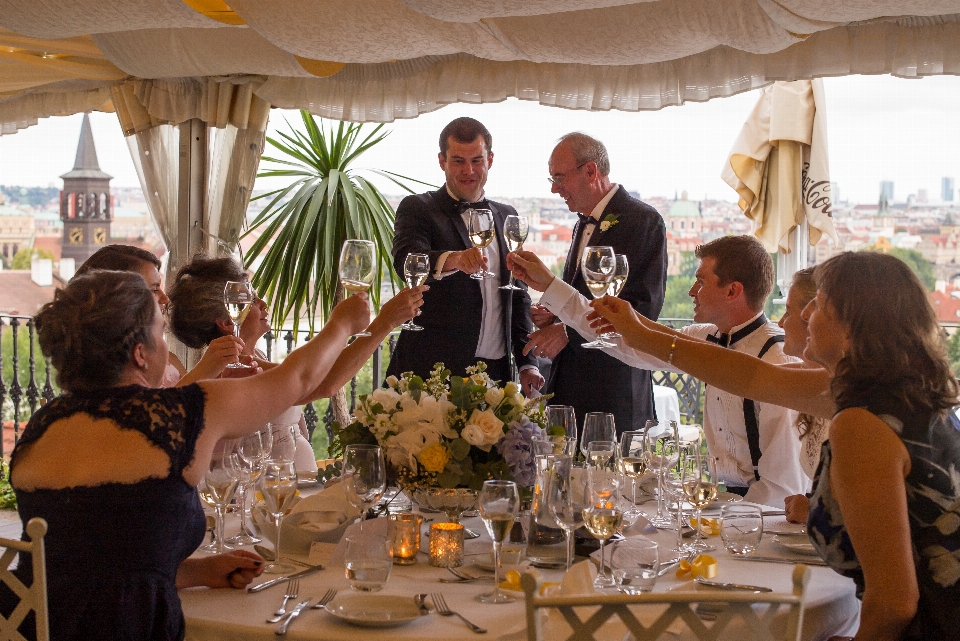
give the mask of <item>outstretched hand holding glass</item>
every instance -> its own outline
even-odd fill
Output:
[[[368,291],[373,283],[375,272],[375,246],[373,242],[364,240],[351,239],[344,242],[341,252],[338,272],[341,286],[350,293],[358,293]],[[354,335],[358,337],[372,336],[369,332],[365,331]]]

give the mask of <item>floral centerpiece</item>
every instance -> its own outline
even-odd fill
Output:
[[[399,378],[387,377],[387,387],[359,397],[351,424],[343,428],[335,425],[331,453],[338,454],[349,444],[361,443],[378,444],[383,448],[392,479],[404,487],[467,487],[479,490],[486,479],[512,479],[521,487],[531,486],[536,482],[532,441],[534,437],[545,433],[544,404],[549,395],[526,400],[515,382],[509,382],[501,387],[486,374],[486,365],[482,362],[467,369],[468,377],[452,376],[442,363],[436,364],[429,378],[425,380],[408,372]]]

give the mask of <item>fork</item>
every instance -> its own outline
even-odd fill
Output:
[[[433,593],[431,596],[437,612],[440,616],[450,616],[455,615],[468,625],[472,631],[479,634],[486,633],[487,630],[478,626],[467,619],[457,612],[453,611],[449,609],[442,594],[438,593]]]
[[[311,609],[321,609],[330,602],[334,599],[338,592],[336,589],[328,589],[324,595],[315,605],[311,606]]]
[[[293,580],[289,582],[281,605],[275,613],[274,611],[274,617],[282,617],[286,612],[286,606],[290,599],[296,598],[298,596],[299,588],[299,580]],[[278,621],[269,618],[267,622],[272,623]]]

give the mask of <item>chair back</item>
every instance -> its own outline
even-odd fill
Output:
[[[536,577],[528,573],[521,576],[521,583],[525,591],[528,641],[543,641],[546,632],[543,611],[558,610],[572,631],[566,641],[591,641],[598,638],[594,634],[610,619],[617,616],[637,641],[653,641],[665,634],[674,639],[674,630],[668,630],[676,621],[686,626],[699,639],[717,640],[730,623],[740,619],[745,624],[743,632],[737,631],[737,640],[799,641],[802,625],[805,594],[810,575],[809,569],[804,565],[798,565],[793,569],[793,593],[760,593],[725,591],[704,591],[649,593],[637,595],[614,594],[575,596],[539,596]],[[651,609],[643,619],[648,620],[659,612],[652,624],[644,625],[637,616],[636,605],[660,606],[655,610]],[[783,606],[787,609],[785,627],[781,618],[774,624],[775,616]],[[556,630],[550,629],[550,641],[562,641]]]
[[[4,548],[0,560],[0,581],[19,597],[20,601],[8,618],[0,617],[0,641],[26,641],[25,637],[17,630],[31,610],[35,613],[37,641],[48,641],[49,637],[44,538],[49,526],[43,518],[33,518],[27,523],[26,530],[30,538],[29,542],[14,539],[0,538],[0,548]],[[30,554],[32,558],[33,575],[30,587],[25,586],[11,571],[10,567],[17,554]]]

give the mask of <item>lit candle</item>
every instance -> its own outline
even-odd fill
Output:
[[[456,523],[443,522],[431,524],[430,541],[430,564],[437,567],[456,567],[463,564],[464,542],[464,526]]]
[[[404,565],[415,564],[420,545],[420,530],[422,522],[422,516],[418,514],[402,513],[400,514],[390,514],[389,519],[389,535],[391,542],[394,564]]]

